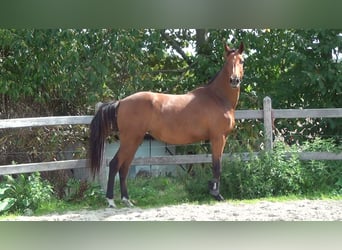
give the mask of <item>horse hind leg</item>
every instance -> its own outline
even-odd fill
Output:
[[[117,173],[119,172],[120,182],[121,198],[124,204],[128,207],[133,207],[133,205],[129,198],[126,181],[131,162],[134,158],[135,152],[139,144],[134,147],[131,146],[130,148],[121,145],[115,157],[110,161],[106,196],[109,208],[116,208],[114,200],[114,192],[115,178]]]
[[[123,156],[119,148],[119,150],[115,156],[110,162],[109,167],[109,171],[106,196],[109,208],[116,208],[116,206],[114,200],[114,192],[115,178],[117,173],[119,172],[120,181],[121,197],[122,200],[124,204],[128,207],[133,207],[133,205],[129,198],[128,194],[126,181],[131,161],[132,161],[135,152],[133,152],[133,156],[128,159],[128,161],[126,160],[125,162],[119,159],[125,158]]]
[[[122,201],[125,205],[125,206],[130,207],[134,207],[133,203],[130,201],[127,188],[127,181],[126,183],[128,172],[130,165],[126,165],[121,168],[119,172],[120,180],[121,197]]]
[[[107,186],[106,197],[108,204],[109,207],[112,208],[116,208],[116,206],[114,200],[114,191],[115,177],[117,173],[120,168],[120,164],[118,156],[118,152],[110,162],[109,165],[109,172]]]
[[[123,203],[128,207],[132,207],[134,206],[132,202],[130,201],[128,193],[127,184],[127,177],[131,163],[138,147],[142,141],[144,136],[144,134],[140,135],[142,136],[138,136],[134,139],[132,139],[126,140],[121,138],[121,146],[122,150],[120,156],[123,160],[123,163],[119,170],[120,183],[121,197]],[[124,143],[128,141],[130,143]]]

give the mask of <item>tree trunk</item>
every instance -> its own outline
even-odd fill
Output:
[[[208,48],[208,44],[207,40],[208,30],[206,29],[196,29],[196,50],[198,54],[207,54],[209,53]]]

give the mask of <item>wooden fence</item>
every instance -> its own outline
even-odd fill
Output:
[[[273,126],[272,128],[273,119],[280,118],[290,119],[295,118],[342,118],[342,108],[324,109],[272,109],[270,97],[264,97],[263,110],[236,110],[235,115],[235,119],[263,119],[265,136],[265,150],[272,150],[273,139],[272,136]],[[0,129],[13,128],[20,128],[42,126],[51,126],[77,124],[89,124],[93,116],[60,116],[58,117],[24,118],[12,119],[6,119],[0,120]],[[79,160],[73,160],[33,163],[10,165],[4,165],[0,166],[0,175],[10,174],[25,173],[40,171],[48,171],[66,169],[87,168],[86,159]],[[211,154],[203,154],[199,155],[180,155],[153,157],[143,157],[135,158],[132,163],[134,165],[171,165],[184,164],[207,163],[211,163]],[[342,152],[338,153],[324,152],[303,152],[298,156],[303,160],[342,160]],[[248,159],[250,154],[244,153],[240,155],[234,154],[224,154],[222,158],[233,158],[237,156],[242,156],[242,159]]]

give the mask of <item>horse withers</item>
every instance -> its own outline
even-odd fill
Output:
[[[187,144],[207,140],[211,142],[212,158],[212,170],[213,178],[209,182],[209,192],[215,199],[220,201],[224,199],[220,193],[221,160],[227,136],[235,126],[235,109],[238,102],[240,91],[240,86],[243,76],[243,56],[244,46],[242,42],[237,50],[229,48],[225,43],[224,57],[225,61],[222,68],[208,84],[181,95],[166,94],[150,92],[139,92],[131,95],[121,100],[103,104],[96,113],[90,125],[90,144],[89,148],[90,168],[94,175],[99,172],[102,160],[105,139],[112,132],[119,132],[120,142],[120,147],[109,164],[109,172],[106,197],[111,207],[115,207],[114,198],[114,186],[115,176],[119,172],[121,195],[122,200],[129,206],[133,205],[129,199],[126,181],[129,169],[134,156],[146,133],[158,140],[171,144]]]

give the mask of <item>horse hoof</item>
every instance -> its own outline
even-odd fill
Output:
[[[122,201],[125,205],[126,206],[132,208],[130,207],[134,207],[133,203],[128,199],[125,197],[124,198],[123,196]]]
[[[113,199],[108,199],[107,197],[108,207],[109,208],[116,208],[116,206]]]
[[[213,197],[218,201],[223,201],[224,199],[224,197],[220,194],[217,195]]]

